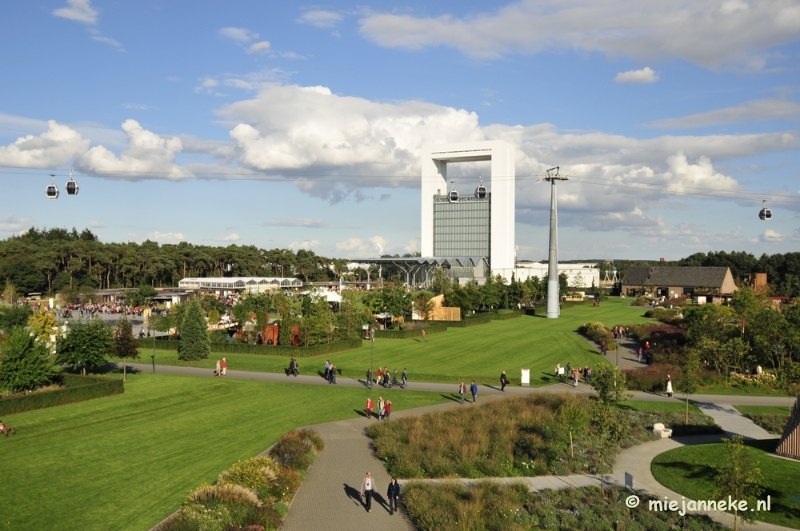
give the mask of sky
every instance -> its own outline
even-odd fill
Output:
[[[256,245],[262,248],[305,248],[328,257],[361,258],[420,250],[420,148],[426,144],[503,139],[516,147],[516,241],[519,259],[547,259],[550,186],[538,180],[554,165],[571,178],[559,184],[559,247],[561,259],[677,259],[693,253],[721,250],[772,254],[798,251],[800,238],[800,0],[749,1],[571,0],[303,3],[237,0],[33,0],[2,3],[0,22],[0,239],[37,227],[90,228],[102,241]],[[450,165],[455,189],[468,194],[489,171],[488,162]],[[71,167],[81,191],[68,197],[64,189]],[[57,200],[46,199],[45,187],[54,181],[62,192]],[[758,220],[763,200],[773,212],[772,221]]]

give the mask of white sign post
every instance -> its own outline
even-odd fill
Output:
[[[529,386],[530,384],[530,369],[521,369],[521,385],[524,386]]]

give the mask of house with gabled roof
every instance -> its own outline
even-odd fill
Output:
[[[698,293],[725,296],[731,296],[738,288],[728,267],[707,267],[633,266],[628,268],[621,282],[621,294],[628,296],[637,296],[647,293],[657,297],[674,298],[684,296],[691,296]]]

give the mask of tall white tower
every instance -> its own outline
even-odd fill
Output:
[[[448,194],[447,177],[447,167],[449,163],[481,161],[491,161],[490,190],[490,210],[489,261],[492,272],[510,278],[515,266],[515,149],[511,144],[502,141],[474,142],[423,146],[421,156],[421,254],[425,257],[438,256],[435,252],[435,238],[448,237],[434,234],[434,197]]]

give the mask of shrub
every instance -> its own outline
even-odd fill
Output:
[[[242,460],[237,462],[219,475],[218,484],[226,484],[239,485],[258,492],[261,497],[265,496],[271,486],[275,481],[278,475],[278,465],[271,459],[263,456]]]
[[[644,316],[648,318],[652,318],[667,324],[675,323],[683,319],[683,313],[677,309],[669,309],[658,307],[645,312]]]
[[[301,484],[302,479],[299,472],[287,467],[280,467],[277,477],[270,487],[268,495],[279,501],[287,501],[291,500]]]
[[[240,485],[234,484],[219,484],[217,485],[203,485],[191,493],[186,500],[186,504],[197,504],[204,505],[212,502],[236,505],[243,505],[262,506],[255,491]]]
[[[273,447],[270,451],[270,455],[279,465],[287,467],[293,470],[302,471],[307,470],[312,461],[313,455],[324,447],[322,439],[314,432],[310,430],[304,429],[302,430],[294,430],[284,435]]]
[[[122,380],[95,376],[80,376],[62,372],[55,380],[61,383],[63,387],[53,390],[44,390],[20,396],[13,396],[0,399],[0,415],[4,415],[68,404],[123,393],[125,388]]]
[[[613,334],[601,323],[597,322],[588,322],[579,328],[578,332],[594,341],[599,345],[601,340],[605,340],[607,350],[613,350],[616,348],[616,344],[613,338]]]
[[[12,330],[3,344],[2,355],[2,363],[0,363],[0,379],[4,384],[6,388],[13,392],[31,391],[47,385],[53,380],[56,370],[52,356],[44,341],[38,340],[22,327],[17,327]]]
[[[771,434],[782,435],[785,429],[789,419],[789,415],[771,414],[757,414],[753,415],[749,414],[745,414],[746,417],[750,419],[756,424]]]

